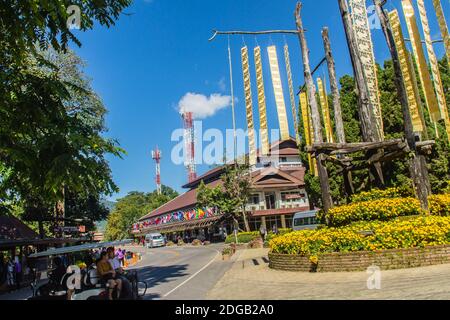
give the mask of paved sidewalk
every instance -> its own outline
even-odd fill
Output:
[[[381,271],[381,290],[367,290],[367,280],[370,275],[365,272],[314,273],[293,272],[273,270],[268,267],[267,249],[249,249],[236,252],[238,256],[233,266],[207,294],[207,299],[223,299],[227,300],[238,299],[297,299],[301,300],[326,299],[450,299],[450,264],[409,269]]]

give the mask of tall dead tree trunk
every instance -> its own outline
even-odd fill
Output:
[[[413,157],[410,161],[410,171],[416,193],[420,201],[422,209],[428,212],[429,211],[428,200],[429,191],[427,186],[429,185],[428,171],[426,165],[425,157],[419,153],[416,147],[416,139],[413,131],[412,120],[409,110],[407,92],[403,79],[399,57],[395,44],[393,33],[387,16],[382,7],[382,0],[374,0],[375,7],[383,30],[390,53],[392,57],[395,76],[395,82],[398,93],[398,97],[401,103],[404,120],[404,132],[410,149],[414,151]]]
[[[330,41],[328,28],[324,27],[322,30],[322,36],[324,45],[325,55],[327,63],[330,82],[331,91],[333,98],[333,102],[334,114],[337,137],[339,143],[346,143],[346,140],[342,115],[340,96],[336,74],[335,67],[335,62],[332,53]],[[352,176],[351,172],[347,168],[343,168],[344,184],[345,190],[348,197],[355,192],[354,191],[352,180]]]
[[[380,134],[376,128],[376,121],[372,105],[369,98],[369,92],[365,78],[363,66],[354,33],[353,23],[349,11],[347,0],[338,0],[347,41],[349,49],[356,82],[359,112],[363,139],[366,142],[375,142],[382,141]],[[372,164],[370,171],[375,179],[375,183],[378,187],[384,185],[384,180],[381,165],[379,162]],[[368,153],[367,156],[369,158],[375,155],[372,153]]]
[[[344,127],[341,108],[340,95],[338,87],[338,83],[336,75],[335,66],[335,62],[332,53],[330,41],[328,28],[324,27],[322,30],[322,35],[327,63],[330,82],[330,86],[333,99],[333,103],[336,129],[337,137],[339,143],[346,143]]]
[[[322,131],[319,111],[316,96],[316,91],[311,72],[309,57],[309,51],[302,23],[301,12],[302,4],[298,1],[295,12],[295,18],[302,54],[305,81],[307,89],[309,104],[311,108],[311,114],[312,118],[315,142],[318,143],[322,143],[323,141]],[[320,153],[316,155],[318,171],[322,195],[323,209],[326,213],[333,205],[332,201],[327,168],[326,170],[324,155]]]

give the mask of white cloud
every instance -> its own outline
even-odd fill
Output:
[[[214,115],[218,111],[231,105],[231,97],[227,95],[222,95],[218,93],[211,94],[208,98],[206,95],[188,92],[181,99],[178,104],[178,109],[180,113],[185,112],[192,112],[195,119],[203,119]]]
[[[227,88],[226,83],[226,79],[223,77],[219,80],[218,85],[218,86],[221,92],[225,92]]]

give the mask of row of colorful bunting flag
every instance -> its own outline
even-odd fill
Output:
[[[157,226],[169,223],[188,221],[203,219],[212,217],[217,215],[218,211],[212,208],[196,208],[191,210],[179,211],[163,215],[153,218],[149,219],[139,223],[135,223],[133,226],[133,231],[137,231],[154,226]]]

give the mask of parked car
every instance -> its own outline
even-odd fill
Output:
[[[147,248],[162,247],[166,245],[166,241],[165,241],[163,236],[159,233],[150,233],[145,236],[146,246]]]
[[[312,211],[299,212],[295,214],[294,213],[292,226],[294,231],[309,229],[316,229],[318,225],[318,224],[316,216],[319,211],[320,210],[310,210]]]

